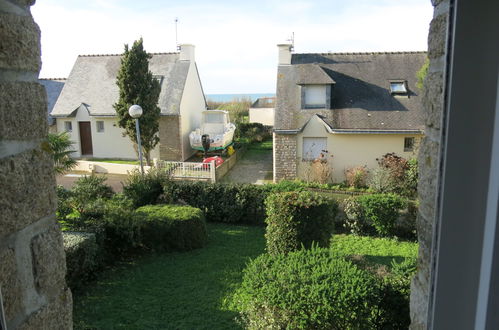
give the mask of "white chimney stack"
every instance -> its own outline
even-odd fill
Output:
[[[195,61],[195,46],[191,44],[181,44],[180,47],[180,61]]]
[[[292,45],[290,44],[277,44],[279,52],[278,57],[278,65],[290,65],[291,63],[291,53]]]

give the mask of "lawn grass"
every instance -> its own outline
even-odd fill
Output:
[[[139,161],[135,160],[129,160],[117,159],[99,158],[91,158],[93,159],[89,159],[89,161],[100,162],[113,163],[117,164],[121,164],[138,165],[139,163]]]
[[[333,250],[345,255],[362,255],[371,264],[384,265],[390,268],[392,261],[400,263],[406,259],[417,257],[418,251],[418,243],[399,241],[394,239],[384,238],[376,238],[364,236],[346,235],[333,235],[331,247]]]
[[[265,251],[264,228],[208,223],[209,243],[205,248],[189,252],[149,255],[129,263],[122,263],[100,275],[98,281],[90,284],[84,293],[74,293],[74,329],[240,329],[241,327],[235,320],[238,314],[232,301],[233,293],[242,281],[242,271],[250,258],[254,258]],[[370,263],[390,266],[392,260],[400,261],[417,255],[417,243],[403,242],[389,239],[343,235],[333,235],[331,249],[345,255],[363,255]]]
[[[185,253],[174,253],[153,255],[141,258],[135,262],[121,265],[101,275],[98,282],[90,285],[85,294],[74,295],[74,321],[75,329],[237,329],[241,327],[234,321],[238,313],[227,308],[232,293],[241,281],[243,270],[247,261],[263,253],[265,244],[264,237],[264,228],[208,223],[209,242],[205,248]]]

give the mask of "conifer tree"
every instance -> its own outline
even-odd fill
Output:
[[[143,109],[143,113],[139,120],[142,149],[148,165],[151,165],[150,154],[159,141],[157,134],[159,130],[159,125],[160,109],[157,104],[160,92],[160,85],[149,70],[149,60],[152,56],[148,54],[143,47],[143,41],[142,38],[136,41],[135,40],[130,50],[126,43],[124,53],[121,59],[121,66],[117,78],[117,84],[119,88],[119,99],[117,103],[113,105],[118,117],[118,125],[125,130],[125,135],[129,136],[137,152],[137,139],[135,121],[129,114],[128,110],[131,105],[136,104],[140,105]]]

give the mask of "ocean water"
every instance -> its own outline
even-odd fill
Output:
[[[265,97],[274,97],[277,95],[274,93],[254,93],[250,94],[205,94],[207,101],[222,102],[229,102],[235,99],[250,98],[252,102],[256,101],[258,98]]]

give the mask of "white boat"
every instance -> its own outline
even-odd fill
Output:
[[[230,122],[229,113],[223,110],[208,110],[202,112],[202,120],[201,127],[190,133],[189,136],[190,144],[193,149],[204,151],[203,139],[205,142],[206,151],[223,150],[232,144],[236,125]]]

